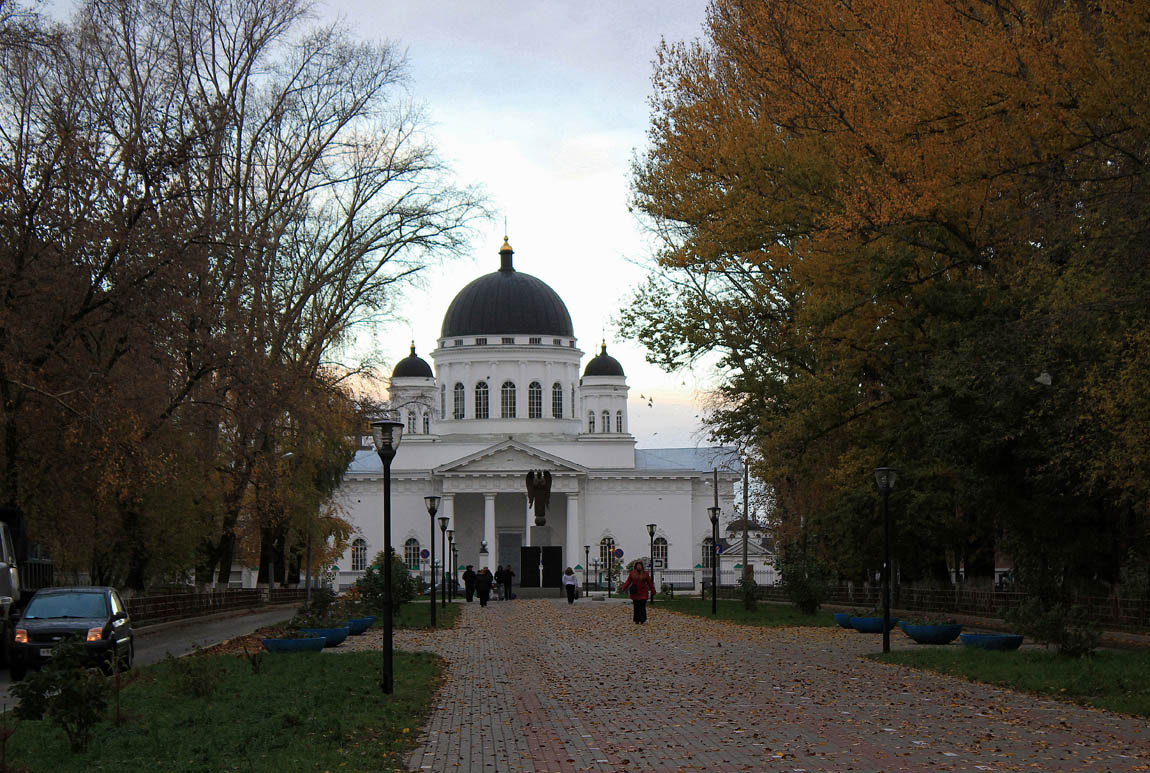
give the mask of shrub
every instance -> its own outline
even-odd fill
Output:
[[[1101,630],[1086,608],[1078,605],[1069,605],[1060,601],[1051,602],[1039,597],[1026,599],[1005,614],[1004,618],[1019,632],[1047,645],[1054,645],[1060,654],[1072,657],[1080,657],[1091,654],[1099,645],[1101,638]]]
[[[382,552],[376,555],[375,560],[356,584],[359,595],[366,607],[374,613],[383,613],[383,601],[384,579],[380,569],[387,564]],[[391,564],[393,613],[403,604],[415,598],[417,588],[406,565],[401,558],[393,554]]]
[[[100,720],[108,705],[109,687],[107,679],[84,665],[85,647],[80,641],[67,641],[56,646],[52,657],[40,671],[30,673],[24,681],[15,684],[9,689],[20,702],[15,711],[18,718],[30,720],[46,719],[66,733],[72,752],[85,752],[90,742],[93,728]]]
[[[741,597],[746,610],[754,610],[757,603],[757,583],[754,578],[753,573],[749,571],[744,571],[741,576],[738,582]]]
[[[193,655],[176,658],[169,653],[166,661],[169,666],[174,690],[189,697],[208,698],[214,693],[219,675],[213,660],[202,655],[202,650],[197,646]]]
[[[784,589],[788,597],[804,614],[813,615],[818,611],[827,596],[829,583],[828,574],[823,566],[809,557],[781,558],[777,567],[781,575]]]

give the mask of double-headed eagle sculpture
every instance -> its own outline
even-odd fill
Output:
[[[536,526],[544,526],[546,522],[546,510],[549,504],[550,493],[552,482],[550,471],[531,470],[526,474],[526,488],[529,507],[534,506]]]

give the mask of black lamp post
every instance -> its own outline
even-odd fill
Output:
[[[601,561],[597,558],[593,563],[596,574],[596,589],[598,592],[601,588],[601,576],[600,569],[602,565]]]
[[[614,544],[612,541],[609,545],[607,553],[607,562],[608,594],[608,598],[610,598],[613,592],[613,579],[612,575],[614,556]]]
[[[883,503],[883,558],[882,581],[883,607],[883,653],[890,652],[890,567],[889,524],[888,501],[890,491],[894,488],[897,477],[897,469],[881,467],[875,469],[874,475]]]
[[[710,559],[712,566],[712,582],[711,586],[712,614],[713,616],[717,615],[718,550],[718,526],[720,511],[720,507],[714,506],[707,509],[712,526],[712,549]]]
[[[652,580],[652,585],[654,585],[654,576],[655,562],[653,550],[653,543],[656,530],[656,524],[652,523],[645,525],[649,534],[650,542],[649,559],[650,565],[649,569]],[[653,607],[655,600],[654,595],[649,601]]]
[[[589,587],[588,579],[589,580],[590,565],[589,554],[590,546],[585,544],[584,580],[584,594],[586,597]]]
[[[441,532],[441,569],[443,573],[442,580],[441,606],[446,607],[448,595],[448,587],[447,578],[448,570],[446,560],[448,541],[446,535],[446,528],[449,521],[449,516],[439,516],[438,520]]]
[[[453,543],[451,546],[451,558],[452,570],[451,583],[453,596],[451,597],[454,599],[458,592],[458,549],[458,545]]]
[[[449,599],[454,600],[455,586],[455,556],[454,533],[454,529],[448,529],[446,533],[448,542],[450,549],[450,556],[449,554],[451,580],[448,586]]]
[[[393,659],[392,576],[391,512],[391,463],[394,458],[402,436],[403,426],[401,422],[389,419],[380,419],[371,423],[374,444],[383,466],[384,495],[383,518],[383,529],[385,565],[383,569],[384,588],[383,593],[384,638],[383,645],[383,672],[381,680],[381,688],[384,694],[391,694],[394,689]]]
[[[435,536],[434,536],[436,521],[435,517],[442,497],[432,495],[424,496],[426,508],[429,514],[431,539],[430,550],[430,604],[431,610],[430,617],[431,627],[436,629],[436,590],[435,567]]]

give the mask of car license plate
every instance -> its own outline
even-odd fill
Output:
[[[51,648],[40,648],[40,657],[49,657],[52,655],[53,649]]]

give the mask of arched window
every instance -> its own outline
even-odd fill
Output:
[[[529,384],[528,391],[528,404],[529,418],[534,419],[538,419],[542,418],[542,387],[539,382],[534,381]]]
[[[576,409],[577,411],[576,402],[576,395],[575,386],[576,385],[572,384],[571,389],[571,412],[572,410],[571,418],[573,419],[577,418]]]
[[[446,418],[447,414],[446,407],[446,384],[441,384],[441,401],[440,418]]]
[[[516,387],[514,383],[510,381],[505,381],[501,387],[501,418],[516,418]]]
[[[351,571],[365,571],[367,563],[367,548],[366,541],[361,538],[357,538],[352,542],[351,553]]]
[[[616,411],[616,433],[624,433],[623,411]]]
[[[604,568],[606,567],[609,559],[609,554],[613,554],[615,547],[615,540],[611,537],[606,537],[601,540],[599,548],[600,558],[601,563]],[[610,560],[612,564],[617,563],[616,559],[612,556]]]
[[[702,547],[702,560],[701,562],[704,569],[711,569],[715,556],[715,552],[713,539],[711,537],[707,537],[703,540]]]
[[[416,434],[417,418],[417,412],[413,409],[408,411],[407,416],[407,432],[410,434]]]
[[[605,410],[602,413],[602,427],[601,431],[604,433],[609,433],[611,428],[610,417],[610,412]]]
[[[552,408],[553,418],[558,419],[563,419],[563,390],[560,382],[554,382],[552,389]]]
[[[476,384],[475,391],[475,413],[474,415],[476,419],[485,419],[489,418],[489,389],[488,385],[485,381],[481,381]]]
[[[588,411],[588,433],[595,433],[595,415],[593,411]]]
[[[404,549],[404,557],[405,563],[410,570],[418,570],[420,567],[420,542],[415,538],[410,538],[405,542]]]
[[[425,412],[422,417],[423,434],[430,434],[430,412]]]
[[[465,389],[463,383],[456,383],[453,389],[453,419],[460,420],[464,418],[465,406]]]
[[[668,545],[667,540],[663,537],[655,537],[653,544],[653,554],[652,556],[653,568],[667,568],[668,550]]]

